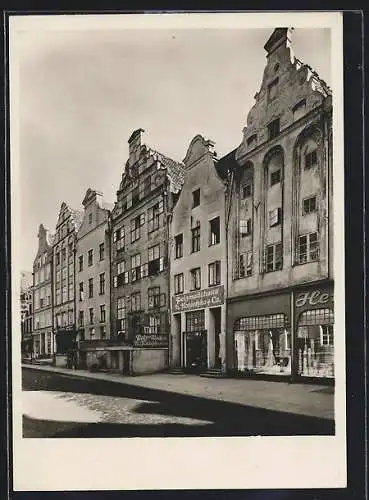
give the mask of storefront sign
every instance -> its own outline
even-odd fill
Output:
[[[198,291],[195,291],[181,295],[175,296],[172,299],[172,308],[173,312],[179,312],[183,311],[199,309],[216,306],[220,305],[224,303],[224,286],[220,286]]]
[[[330,294],[324,291],[316,290],[312,290],[314,291],[309,291],[298,294],[296,298],[296,308],[307,306],[322,306],[326,304],[330,301]]]
[[[164,334],[136,334],[134,344],[137,347],[168,347],[168,335]]]

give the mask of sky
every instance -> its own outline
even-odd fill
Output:
[[[214,141],[219,158],[240,144],[248,112],[254,102],[254,95],[259,90],[266,61],[266,53],[263,47],[273,29],[252,29],[96,30],[23,30],[19,36],[18,61],[19,86],[17,91],[20,177],[20,220],[22,236],[21,269],[31,271],[38,245],[37,234],[40,223],[54,233],[61,202],[65,202],[74,208],[82,210],[82,201],[88,188],[102,191],[107,202],[114,202],[128,153],[128,139],[135,128],[144,128],[143,142],[176,160],[182,161],[193,137],[198,134]],[[330,29],[295,28],[291,44],[295,55],[316,70],[321,77],[331,86],[330,53]]]

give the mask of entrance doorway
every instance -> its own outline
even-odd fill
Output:
[[[200,332],[185,332],[184,336],[185,350],[184,348],[185,358],[184,363],[186,368],[190,371],[195,372],[199,372],[203,371],[207,369],[207,334],[205,330]]]
[[[221,307],[209,309],[212,321],[209,323],[213,325],[214,339],[214,366],[216,369],[220,369],[222,364],[222,360],[220,354],[221,354],[220,349],[220,345],[221,323]]]

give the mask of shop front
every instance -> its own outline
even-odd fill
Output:
[[[296,290],[295,297],[296,341],[295,345],[296,367],[297,376],[300,377],[334,379],[334,316],[333,293],[333,285],[323,285]]]
[[[233,334],[229,341],[228,347],[230,351],[229,362],[229,369],[237,374],[290,376],[292,363],[291,323],[290,318],[290,294],[284,294],[247,298],[237,301],[230,301],[228,308],[229,321],[233,329]]]
[[[174,296],[172,300],[172,334],[171,367],[179,366],[188,371],[200,373],[210,369],[216,369],[220,370],[225,362],[221,347],[221,335],[225,328],[224,293],[224,286],[219,286]]]

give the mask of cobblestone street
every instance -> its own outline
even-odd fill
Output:
[[[275,382],[223,379],[217,380],[185,375],[162,374],[128,379],[115,375],[68,372],[68,374],[26,367],[23,371],[23,437],[99,437],[176,436],[287,435],[321,435],[334,433],[332,388],[316,386],[297,386]]]

